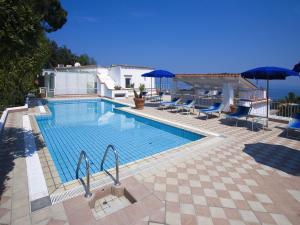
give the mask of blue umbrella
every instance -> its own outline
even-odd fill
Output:
[[[145,77],[149,77],[160,78],[160,93],[161,91],[161,78],[165,77],[166,78],[171,78],[175,77],[175,74],[172,73],[168,71],[164,70],[153,70],[153,71],[146,73],[141,76]],[[151,91],[152,89],[152,81],[151,83]],[[152,91],[151,92],[152,94]]]
[[[242,78],[253,79],[267,80],[267,127],[268,125],[269,103],[269,80],[284,80],[289,76],[300,76],[299,73],[296,72],[288,69],[275,67],[261,67],[253,69],[241,73]]]

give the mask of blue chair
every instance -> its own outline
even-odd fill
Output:
[[[207,108],[203,109],[199,109],[199,115],[198,115],[199,117],[201,113],[202,113],[206,114],[206,118],[207,120],[210,113],[211,115],[214,113],[219,113],[219,118],[224,107],[225,106],[221,103],[214,103],[214,104]]]
[[[286,132],[286,136],[288,137],[288,132],[289,130],[300,131],[300,113],[295,114],[292,118],[292,119],[288,124]]]
[[[244,106],[238,106],[237,110],[236,111],[236,112],[228,114],[224,117],[227,119],[235,119],[236,121],[236,127],[238,124],[238,120],[242,118],[246,118],[246,122],[250,114],[250,112],[252,107]]]
[[[161,102],[158,108],[161,109],[165,109],[173,107],[181,101],[181,98],[176,97],[174,98],[170,101]]]
[[[192,109],[193,108],[195,104],[195,100],[187,100],[185,103],[181,104],[176,104],[175,107],[177,112],[181,110],[186,111],[190,113],[190,109]]]

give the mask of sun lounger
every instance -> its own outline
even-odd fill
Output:
[[[300,131],[300,113],[297,113],[297,114],[293,116],[291,121],[289,123],[287,127],[286,133],[287,137],[288,135],[289,130]]]
[[[190,113],[190,109],[192,109],[193,108],[195,104],[195,100],[188,100],[183,104],[176,104],[175,107],[177,112],[181,110],[184,111],[186,111]]]
[[[173,98],[172,101],[161,102],[158,108],[159,109],[164,109],[171,108],[173,107],[181,101],[181,98]]]
[[[238,124],[238,120],[243,119],[241,118],[246,118],[246,120],[247,120],[250,114],[251,108],[253,107],[243,106],[238,106],[238,107],[236,111],[236,112],[228,114],[224,117],[227,119],[235,119],[236,121],[236,127]]]
[[[162,92],[161,91],[158,95],[154,95],[149,98],[149,100],[154,102],[161,101],[162,98],[164,93]]]
[[[217,93],[211,96],[212,97],[214,98],[218,98],[222,96],[222,91],[218,91]]]
[[[207,108],[203,109],[199,109],[199,117],[201,113],[202,113],[206,114],[206,118],[207,120],[210,113],[211,115],[214,113],[219,113],[219,118],[222,110],[223,110],[224,106],[222,103],[214,103],[213,105]]]

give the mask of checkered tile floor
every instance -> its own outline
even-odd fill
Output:
[[[300,168],[300,141],[281,137],[284,125],[272,123],[272,131],[250,131],[246,126],[235,127],[223,125],[216,119],[206,121],[198,120],[199,127],[224,134],[228,137],[221,146],[217,146],[207,153],[200,152],[189,160],[150,176],[135,176],[166,203],[166,224],[228,224],[232,225],[245,224],[273,224],[277,225],[300,224],[300,180],[299,176]],[[172,115],[168,117],[186,124],[195,124],[195,118],[191,116],[173,115],[169,112],[161,112],[156,110],[156,117],[158,112],[162,118],[166,114]],[[154,114],[154,109],[147,108],[149,114]]]
[[[144,171],[134,177],[163,202],[164,207],[140,221],[135,225],[164,224],[173,225],[180,224],[184,225],[227,224],[233,225],[244,224],[270,224],[279,225],[300,224],[300,141],[292,138],[286,138],[283,134],[285,125],[271,122],[272,131],[252,131],[242,123],[237,127],[228,125],[222,120],[215,118],[207,120],[199,119],[192,115],[186,116],[165,111],[160,111],[147,106],[142,112],[146,114],[189,126],[222,134],[226,137],[221,143],[209,150],[201,149],[194,156],[165,169],[156,169],[154,173]],[[46,209],[48,214],[44,216],[45,210],[24,216],[18,210],[25,211],[22,205],[17,209],[10,206],[19,202],[16,194],[10,203],[10,195],[3,195],[0,204],[0,224],[9,221],[21,221],[25,224],[72,224],[70,218],[75,215],[64,215],[65,203],[56,205]],[[18,170],[14,167],[15,180],[25,176],[16,176]],[[14,181],[11,185],[14,190],[19,190]],[[8,121],[16,121],[16,118],[10,117]],[[11,215],[11,219],[6,219],[7,215]],[[16,165],[21,164],[15,160]]]

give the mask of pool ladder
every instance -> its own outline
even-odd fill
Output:
[[[118,153],[113,145],[109,144],[111,145],[108,145],[105,152],[101,162],[101,171],[102,171],[106,172],[107,176],[108,174],[114,182],[114,185],[119,185],[121,184],[119,180],[119,158]],[[115,159],[115,163],[116,177],[113,176],[109,171],[105,170],[103,166],[107,156],[109,150],[113,150],[112,151],[114,154]]]
[[[114,182],[114,185],[119,185],[121,184],[119,180],[119,158],[118,153],[113,145],[109,144],[107,147],[101,162],[101,171],[103,171],[108,175],[109,175]],[[85,197],[88,198],[92,196],[92,194],[90,191],[90,162],[88,157],[87,156],[86,152],[82,150],[77,164],[76,173],[76,179],[80,179],[81,182],[84,187],[85,191]],[[109,150],[113,150],[112,151],[114,154],[115,159],[115,163],[116,177],[113,176],[109,171],[105,170],[103,166]],[[86,184],[82,178],[79,178],[79,174],[80,166],[82,162],[83,158],[85,160],[86,180]]]
[[[81,151],[79,159],[76,170],[76,179],[80,179],[80,180],[84,187],[85,191],[85,197],[88,198],[92,196],[92,193],[90,191],[90,164],[89,160],[85,151]],[[86,184],[82,178],[79,178],[79,174],[80,166],[82,162],[83,158],[85,161],[86,179],[87,179]]]

